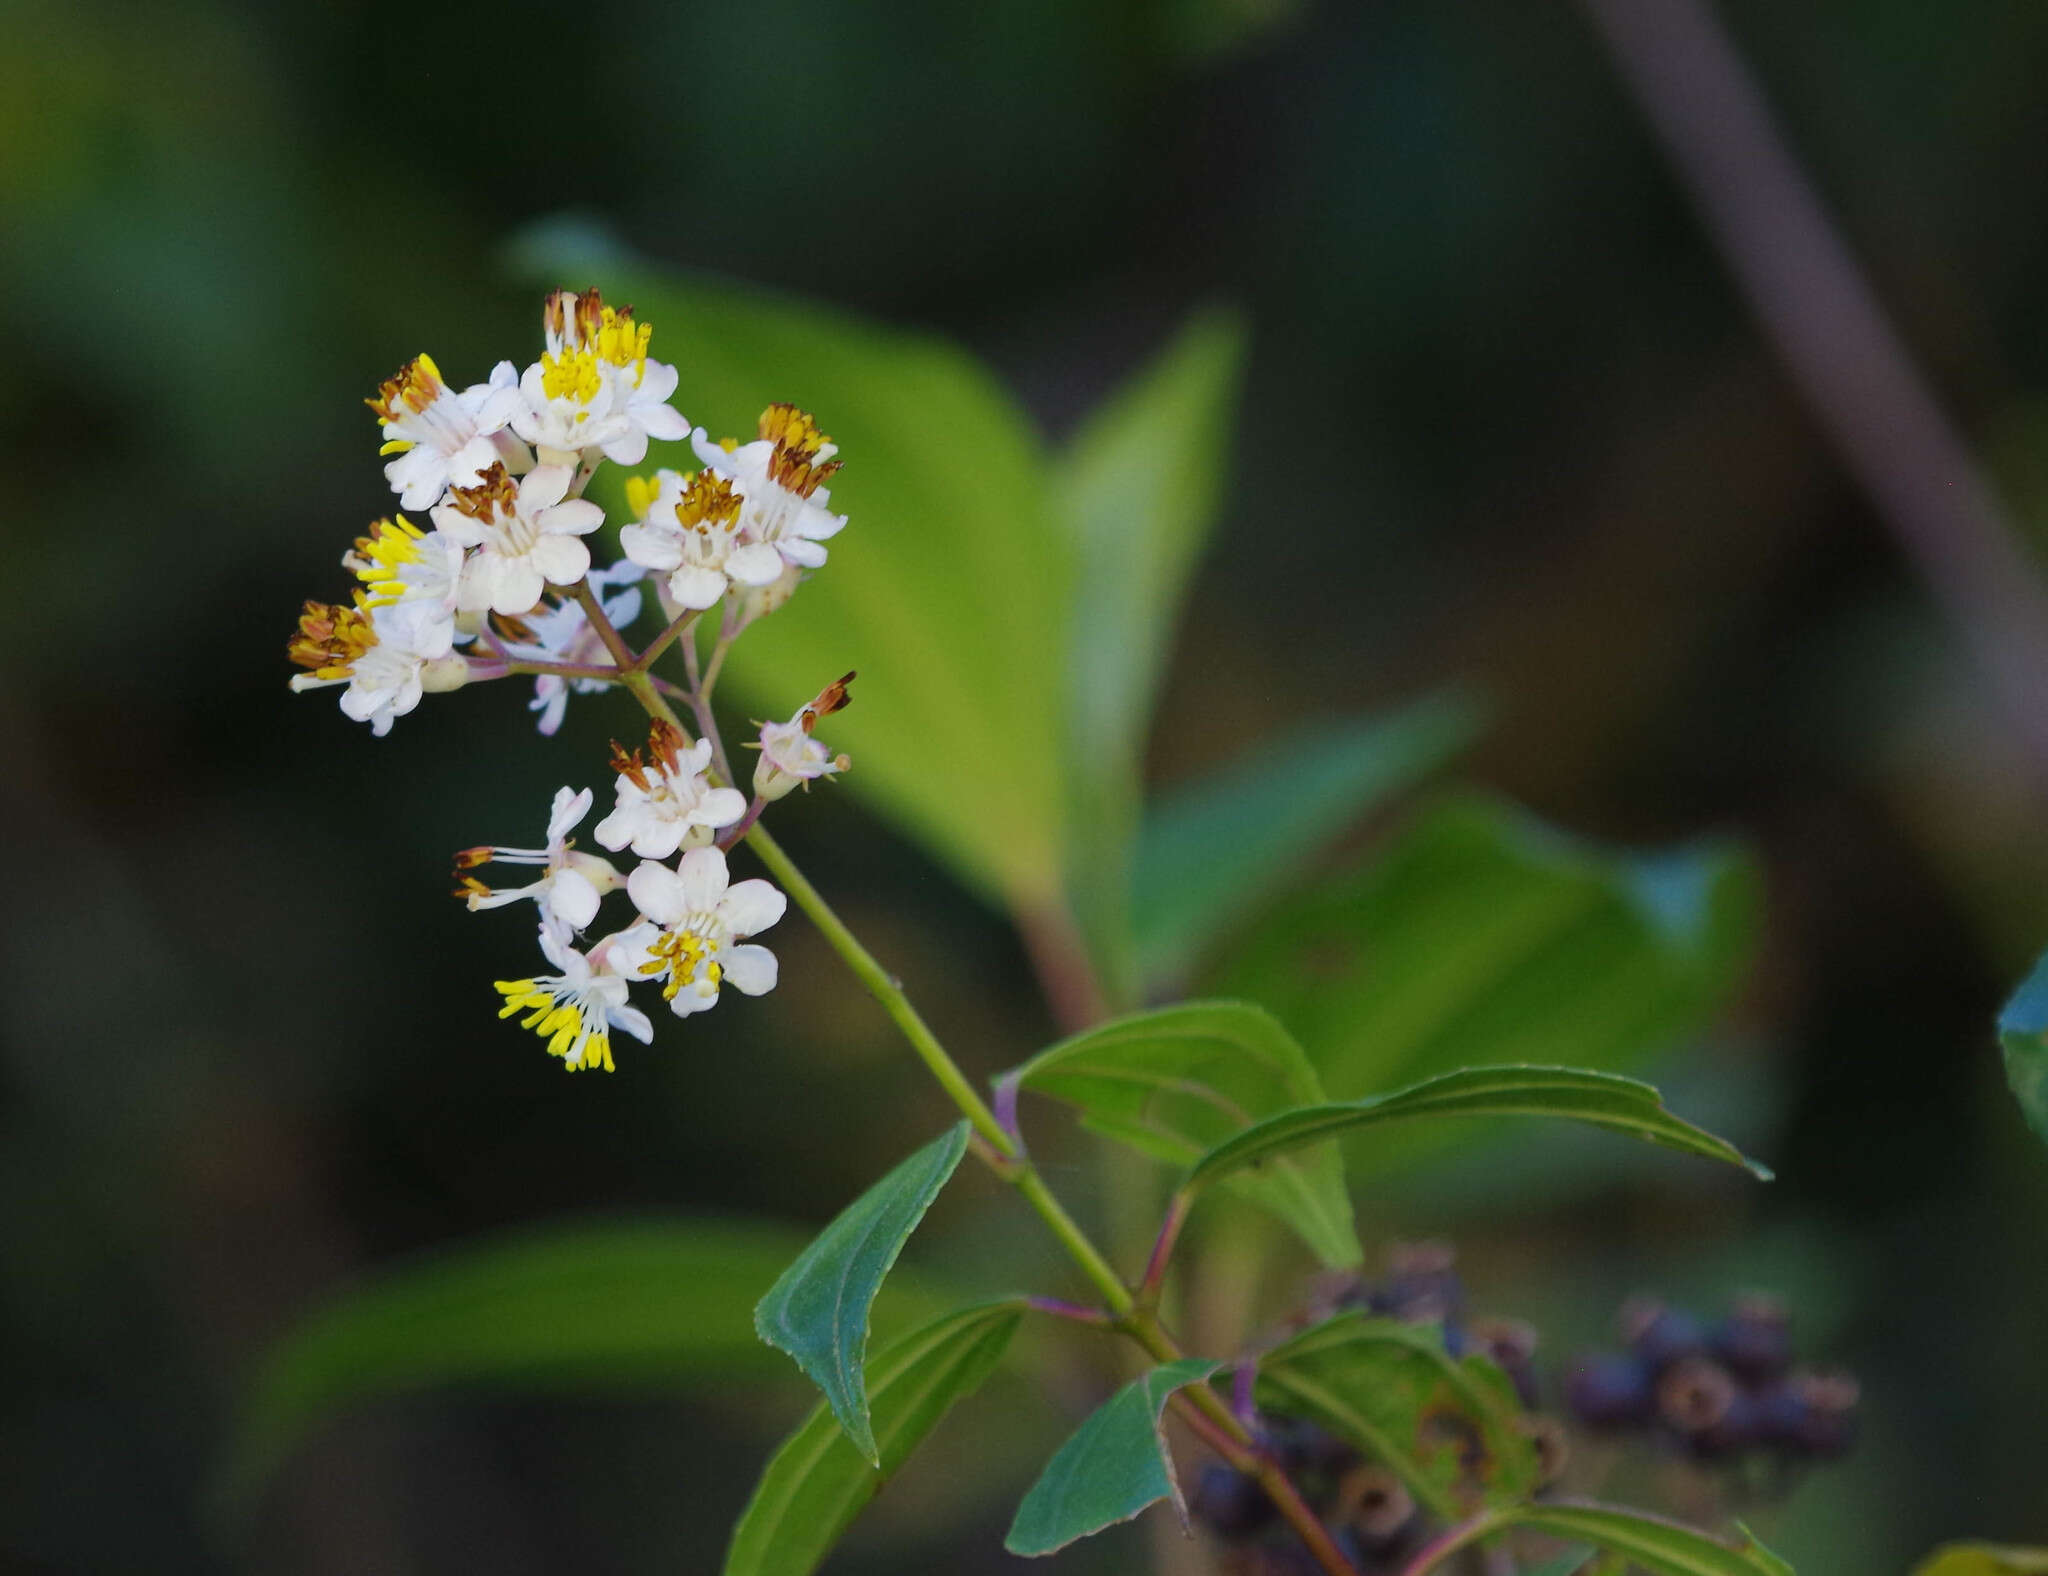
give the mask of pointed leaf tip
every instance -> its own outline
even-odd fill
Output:
[[[873,1465],[881,1462],[870,1419],[864,1372],[871,1304],[902,1248],[965,1153],[969,1124],[964,1120],[907,1158],[840,1214],[787,1269],[755,1308],[755,1328],[762,1341],[788,1353],[819,1387],[850,1441]]]

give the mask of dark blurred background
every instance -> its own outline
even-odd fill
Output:
[[[1749,1284],[1784,1290],[1806,1349],[1863,1377],[1864,1446],[1760,1522],[1808,1576],[1899,1568],[1943,1536],[2044,1541],[2048,1166],[2003,1094],[1990,1019],[2048,934],[2041,785],[1976,667],[1794,389],[1578,8],[1563,4],[1080,3],[422,8],[16,1],[0,66],[10,616],[0,626],[0,795],[10,832],[0,1142],[0,1568],[30,1570],[710,1570],[760,1460],[805,1404],[800,1391],[596,1399],[433,1395],[372,1408],[322,1434],[234,1538],[203,1514],[209,1463],[263,1343],[367,1268],[489,1228],[596,1211],[713,1211],[818,1222],[943,1118],[883,1020],[799,922],[776,937],[790,988],[574,1082],[489,1013],[509,934],[441,897],[449,849],[529,833],[556,782],[595,780],[602,707],[537,743],[511,686],[424,709],[376,742],[322,698],[289,697],[281,643],[304,596],[333,596],[345,540],[387,507],[362,397],[421,347],[460,383],[531,349],[536,296],[503,262],[521,227],[567,210],[601,220],[643,252],[956,336],[990,359],[1059,434],[1204,300],[1241,304],[1254,331],[1233,495],[1183,628],[1152,760],[1165,784],[1300,716],[1464,680],[1493,704],[1467,772],[1574,830],[1633,844],[1733,831],[1761,848],[1768,914],[1757,966],[1707,1053],[1771,1091],[1749,1137],[1781,1172],[1774,1189],[1696,1196],[1620,1185],[1507,1207],[1501,1189],[1407,1197],[1367,1212],[1368,1237],[1455,1236],[1476,1302],[1541,1318],[1555,1353],[1606,1340],[1612,1305],[1642,1286],[1716,1302]],[[2034,4],[1740,3],[1722,15],[1927,379],[1999,486],[2031,550],[2048,524],[2047,11]],[[786,839],[980,1073],[1018,1061],[1054,1032],[1011,931],[841,794],[782,817]],[[909,1477],[843,1569],[992,1571],[1018,1465],[991,1486]],[[921,1254],[970,1275],[990,1232],[1032,1229],[981,1185],[944,1202]],[[1039,1449],[1077,1414],[1024,1396],[1011,1421]],[[1130,1569],[1137,1533],[1074,1556],[1075,1570]],[[817,1133],[785,1133],[788,1110],[830,1113]]]

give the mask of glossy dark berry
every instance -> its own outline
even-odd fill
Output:
[[[1255,1480],[1222,1464],[1212,1463],[1202,1468],[1190,1508],[1193,1517],[1225,1540],[1249,1537],[1273,1522],[1278,1509]]]
[[[1634,1299],[1624,1307],[1621,1317],[1623,1335],[1631,1350],[1656,1373],[1683,1359],[1705,1353],[1708,1348],[1707,1332],[1698,1320],[1683,1310],[1649,1299]]]
[[[1739,1300],[1726,1318],[1715,1329],[1710,1342],[1714,1355],[1731,1371],[1748,1383],[1756,1384],[1782,1377],[1790,1365],[1792,1353],[1787,1314],[1783,1304],[1768,1296],[1752,1295]]]
[[[1656,1409],[1654,1379],[1646,1363],[1632,1355],[1598,1354],[1579,1360],[1566,1380],[1566,1404],[1573,1417],[1594,1428],[1623,1428],[1648,1424]]]

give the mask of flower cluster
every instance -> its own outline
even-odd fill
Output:
[[[776,985],[775,956],[750,940],[784,914],[784,895],[763,879],[732,881],[725,856],[773,800],[849,765],[812,736],[817,721],[846,705],[849,673],[783,723],[761,724],[751,798],[732,781],[711,709],[711,689],[727,649],[751,623],[783,606],[847,521],[828,509],[838,450],[806,411],[776,403],[760,416],[754,441],[715,440],[672,408],[679,371],[649,354],[653,329],[592,291],[552,293],[543,308],[541,355],[522,371],[505,360],[481,383],[454,389],[429,355],[417,356],[367,400],[383,433],[384,474],[402,510],[372,523],[340,560],[357,582],[347,603],[307,602],[288,648],[295,690],[342,685],[341,710],[382,736],[427,693],[531,674],[540,733],[558,732],[570,697],[624,686],[654,717],[644,746],[613,746],[614,805],[592,830],[597,844],[640,861],[628,875],[602,855],[576,849],[572,834],[594,808],[592,791],[558,790],[541,848],[478,846],[456,855],[457,895],[472,911],[533,902],[546,973],[497,982],[504,1017],[518,1016],[568,1068],[612,1067],[612,1032],[650,1039],[651,1020],[628,1000],[632,985],[651,984],[679,1017],[708,1010],[725,985],[754,996]],[[651,440],[688,441],[702,468],[629,478],[619,562],[594,566],[591,546],[606,514],[584,491],[602,463],[640,464]],[[622,633],[640,618],[648,576],[668,626],[637,654]],[[698,617],[723,602],[711,656],[699,675]],[[532,868],[536,879],[495,889],[478,873],[491,864]],[[687,686],[656,677],[652,663],[673,645],[684,655]],[[596,923],[610,893],[627,896],[634,913],[608,933]],[[686,701],[702,737],[691,738],[664,693]]]

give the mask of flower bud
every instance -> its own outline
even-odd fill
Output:
[[[458,654],[425,662],[420,671],[421,690],[427,693],[441,693],[461,688],[471,681],[471,667],[468,658]]]

